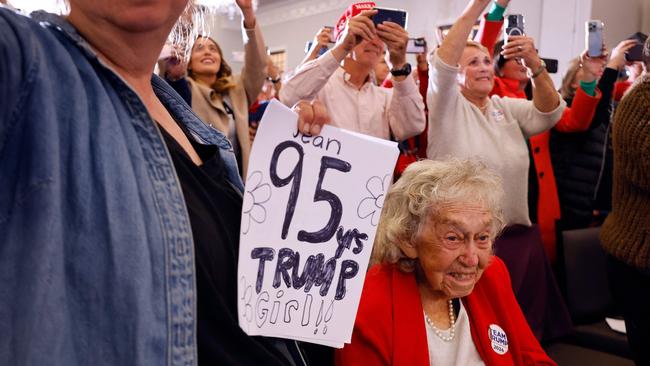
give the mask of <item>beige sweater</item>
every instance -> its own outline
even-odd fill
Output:
[[[428,159],[463,158],[479,158],[501,176],[506,194],[503,210],[508,225],[519,224],[531,226],[528,210],[528,190],[529,156],[526,140],[530,137],[552,128],[560,118],[566,105],[561,97],[559,107],[548,113],[543,113],[537,110],[531,101],[493,96],[489,101],[485,115],[461,94],[457,79],[459,68],[444,64],[434,53],[431,61],[428,93],[429,121],[427,155]]]
[[[266,64],[265,44],[258,24],[254,29],[245,29],[242,24],[243,39],[245,47],[245,63],[240,75],[234,76],[235,87],[229,90],[229,94],[235,118],[235,130],[241,153],[242,169],[242,177],[246,178],[251,147],[248,126],[248,113],[249,107],[256,99],[263,86],[265,75],[264,68]],[[205,123],[218,129],[227,136],[228,132],[227,128],[223,130],[218,126],[228,126],[229,117],[223,105],[224,96],[188,77],[192,95],[192,109],[201,119]]]

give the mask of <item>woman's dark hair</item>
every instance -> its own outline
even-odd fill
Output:
[[[211,87],[216,92],[222,94],[227,92],[235,86],[235,84],[232,79],[232,70],[225,60],[222,50],[219,45],[215,40],[210,37],[206,36],[198,36],[192,48],[193,49],[196,42],[199,38],[209,39],[216,47],[219,53],[220,57],[220,67],[217,73],[217,78]],[[191,64],[191,52],[190,55],[190,62],[188,62],[188,75],[194,79],[196,79],[195,75],[191,69],[189,68]]]
[[[493,54],[494,69],[495,73],[497,76],[501,76],[501,70],[505,64],[507,60],[503,57],[500,54],[503,48],[504,42],[502,39],[501,41],[497,42],[494,47]]]
[[[643,46],[643,57],[640,57],[643,59],[643,63],[647,72],[650,72],[650,37],[647,37]]]

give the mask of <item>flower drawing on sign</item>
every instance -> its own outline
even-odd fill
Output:
[[[271,196],[271,188],[269,184],[262,182],[263,176],[260,171],[254,171],[249,176],[247,180],[246,189],[244,193],[242,224],[242,230],[244,234],[248,233],[251,227],[251,221],[258,223],[262,223],[266,220],[267,214],[264,204],[270,200]]]
[[[358,217],[362,219],[370,218],[371,223],[373,226],[377,226],[383,205],[386,192],[390,185],[391,175],[384,175],[383,179],[377,176],[374,176],[369,179],[366,184],[366,190],[369,192],[370,196],[362,199],[358,206],[357,211]]]

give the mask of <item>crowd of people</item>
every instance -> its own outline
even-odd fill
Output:
[[[499,41],[510,0],[470,0],[439,46],[416,55],[415,68],[407,62],[408,31],[392,21],[374,25],[375,2],[352,3],[333,26],[320,29],[295,70],[281,70],[270,60],[252,0],[238,0],[245,54],[241,72],[236,76],[219,44],[219,34],[196,33],[197,9],[192,0],[131,1],[69,0],[70,14],[65,16],[38,11],[26,16],[0,0],[0,330],[0,365],[136,364],[321,365],[555,365],[541,345],[571,334],[572,322],[556,280],[558,231],[602,226],[601,242],[608,255],[608,272],[614,297],[625,320],[632,357],[638,365],[650,364],[650,89],[650,38],[644,42],[641,61],[627,61],[626,54],[640,42],[626,39],[595,57],[583,52],[570,61],[561,84],[555,86],[531,36],[518,34]],[[325,124],[401,143],[395,181],[386,196],[350,344],[337,351],[286,339],[247,336],[239,326],[237,311],[237,266],[243,188],[257,131],[265,108],[275,98],[298,113],[298,131],[317,136]],[[480,31],[469,39],[477,20]]]

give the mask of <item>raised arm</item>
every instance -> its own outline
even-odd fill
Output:
[[[601,93],[602,97],[596,108],[594,118],[590,126],[590,129],[601,125],[610,123],[612,107],[612,102],[614,87],[618,77],[618,72],[626,65],[625,54],[628,50],[638,43],[634,40],[624,40],[617,45],[612,51],[611,56],[601,77],[598,82],[598,89]]]
[[[301,66],[284,84],[280,93],[280,99],[286,106],[292,106],[300,100],[306,99],[309,100],[314,99],[318,93],[325,85],[331,76],[338,68],[342,60],[352,51],[354,47],[364,39],[369,40],[373,39],[376,33],[375,27],[370,17],[377,12],[373,10],[364,11],[349,20],[343,32],[339,37],[335,46],[323,55]]]
[[[241,75],[249,106],[253,104],[262,88],[266,76],[264,68],[267,58],[265,45],[260,28],[257,24],[255,14],[252,5],[252,0],[236,0],[242,15],[242,34],[245,47],[245,61]]]
[[[456,21],[443,41],[440,47],[436,52],[440,60],[444,63],[450,66],[454,66],[458,64],[466,44],[468,37],[475,22],[491,0],[471,0],[461,15]]]
[[[586,50],[581,56],[581,65],[582,70],[579,82],[580,86],[577,90],[571,106],[566,108],[560,120],[554,127],[556,131],[565,132],[577,132],[586,131],[592,122],[598,104],[601,98],[601,94],[596,87],[598,76],[604,67],[606,60],[606,56],[598,57],[588,57]],[[604,49],[603,55],[607,55]]]
[[[481,18],[479,28],[475,37],[475,41],[480,43],[487,48],[491,58],[494,54],[494,47],[496,43],[503,25],[503,15],[510,1],[511,0],[498,0],[493,2],[488,12]]]
[[[298,68],[302,65],[319,57],[320,52],[323,48],[327,48],[332,34],[331,28],[326,27],[322,27],[315,36],[312,42],[311,47],[308,51],[305,57],[299,64],[297,67]]]
[[[560,96],[556,90],[551,78],[538,55],[532,38],[525,36],[510,36],[507,43],[504,46],[501,54],[507,59],[516,58],[522,59],[525,65],[530,71],[533,84],[533,102],[535,106],[540,112],[545,113],[551,112],[557,108],[560,104]]]

